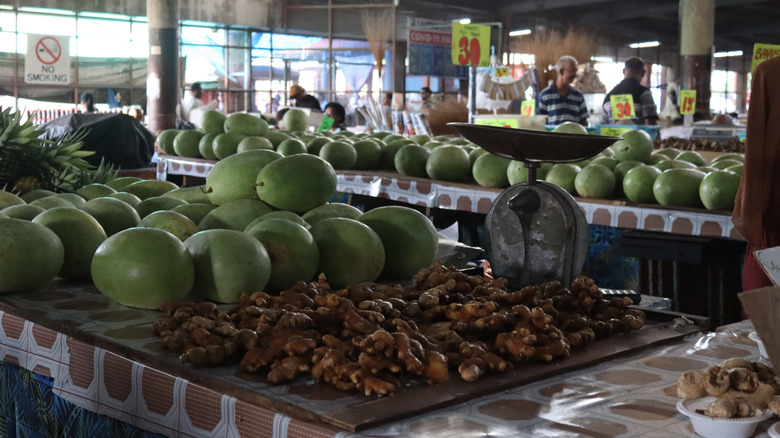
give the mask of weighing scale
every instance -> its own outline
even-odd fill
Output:
[[[541,163],[572,163],[593,157],[621,138],[602,136],[558,133],[450,122],[450,124],[464,137],[491,153],[505,158],[522,161],[528,172],[527,182],[515,184],[499,194],[488,213],[485,222],[485,241],[487,258],[495,275],[507,278],[510,285],[517,288],[557,280],[568,286],[581,272],[587,255],[589,238],[588,225],[582,209],[568,192],[552,184],[537,180],[536,173]]]

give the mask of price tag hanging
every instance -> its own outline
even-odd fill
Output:
[[[534,116],[535,114],[535,101],[533,100],[525,100],[521,102],[521,115],[524,116]]]
[[[679,96],[680,114],[684,115],[687,114],[691,114],[695,113],[696,105],[696,90],[681,90]]]
[[[464,66],[488,66],[490,58],[490,45],[491,27],[486,25],[468,24],[466,25],[455,22],[452,25],[452,41],[451,52],[453,64]]]
[[[621,94],[619,95],[611,95],[610,100],[613,120],[623,120],[636,118],[632,94]]]

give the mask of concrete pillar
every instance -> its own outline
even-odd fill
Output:
[[[711,119],[709,100],[711,93],[712,54],[714,45],[715,0],[680,0],[680,36],[681,46],[680,50],[681,90],[694,88],[697,92],[695,119]]]
[[[174,128],[176,120],[176,107],[179,101],[179,69],[178,0],[147,0],[147,9],[149,40],[149,55],[147,65],[147,110],[149,123],[148,128],[155,133],[161,130]]]

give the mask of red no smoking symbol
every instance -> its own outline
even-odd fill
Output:
[[[60,59],[62,50],[59,41],[54,38],[46,36],[40,39],[36,45],[36,56],[43,64],[50,65],[55,63]]]

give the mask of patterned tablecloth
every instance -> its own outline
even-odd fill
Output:
[[[351,171],[337,171],[338,183],[337,188],[340,192],[359,194],[399,201],[426,207],[447,209],[486,214],[501,190],[484,188],[476,185],[454,183],[406,176],[391,172]],[[687,235],[720,237],[744,240],[732,225],[730,212],[695,209],[676,209],[647,204],[635,204],[625,201],[603,201],[575,198],[582,209],[589,224]],[[216,162],[207,160],[159,155],[157,166],[157,179],[164,180],[170,175],[184,175],[205,178]]]
[[[408,437],[485,437],[691,437],[691,422],[676,411],[676,381],[684,370],[705,368],[732,356],[759,360],[757,345],[747,337],[752,328],[749,321],[733,324],[714,333],[694,334],[680,342],[652,347],[592,366],[503,391],[354,434],[317,421],[303,421],[227,394],[231,392],[207,379],[189,378],[167,371],[176,355],[162,350],[160,340],[153,335],[151,325],[158,313],[125,307],[110,301],[91,286],[57,285],[32,293],[0,296],[0,360],[17,365],[53,380],[54,393],[74,404],[163,435],[187,437],[293,437],[316,438],[361,436]],[[223,367],[212,370],[230,385],[248,387],[272,399],[292,401],[314,413],[365,401],[359,394],[344,393],[309,380],[282,386],[268,386],[250,375],[243,376]],[[160,356],[158,361],[138,359],[138,350]],[[756,436],[766,436],[765,430],[776,420],[770,419],[760,425]],[[561,366],[559,361],[549,364],[550,368]]]

